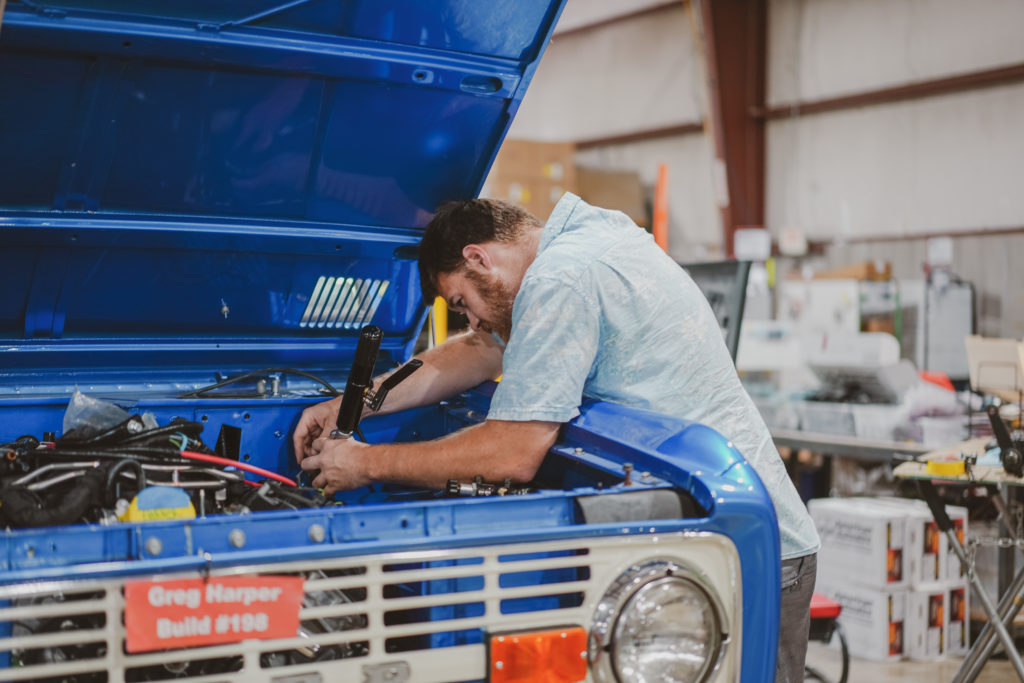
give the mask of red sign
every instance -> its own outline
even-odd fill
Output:
[[[303,593],[303,579],[298,577],[268,576],[255,576],[163,581],[138,581],[125,583],[125,608],[126,650],[132,653],[183,647],[220,644],[252,639],[292,638],[297,636]]]

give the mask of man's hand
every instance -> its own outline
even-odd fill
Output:
[[[293,434],[293,446],[296,459],[298,463],[302,464],[304,459],[314,454],[313,445],[315,440],[322,436],[327,436],[334,427],[336,422],[341,403],[341,396],[316,404],[304,410],[296,427]]]
[[[302,459],[300,463],[302,469],[307,472],[319,469],[319,473],[312,482],[312,487],[324,490],[325,495],[331,496],[337,491],[357,488],[371,484],[371,480],[362,466],[363,458],[367,444],[351,439],[332,439],[321,437],[313,441],[310,450],[312,454]]]

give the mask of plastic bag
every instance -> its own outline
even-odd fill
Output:
[[[75,429],[80,436],[86,436],[100,432],[115,426],[127,420],[131,414],[113,402],[89,397],[82,393],[76,388],[70,400],[64,415],[62,426],[62,432],[65,436]],[[152,413],[147,412],[142,415],[143,424],[147,429],[156,428],[158,424]]]

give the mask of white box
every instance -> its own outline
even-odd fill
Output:
[[[909,520],[906,563],[908,567],[911,586],[927,585],[937,582],[958,583],[966,580],[966,574],[955,552],[950,546],[948,537],[940,531],[930,509],[924,501],[880,496],[879,501],[906,511]],[[961,544],[965,544],[967,529],[967,508],[960,506],[946,505],[945,509],[953,524],[955,532]]]
[[[909,587],[929,586],[945,579],[942,550],[942,536],[930,511],[923,502],[890,497],[880,497],[874,500],[877,505],[889,507],[905,517],[907,526],[904,560]]]
[[[816,591],[839,603],[843,607],[838,619],[843,629],[851,655],[867,659],[882,661],[901,659],[905,653],[904,635],[906,615],[906,590],[881,590],[843,583],[837,584],[822,582],[819,574]]]
[[[947,587],[947,654],[953,656],[965,656],[970,648],[970,585],[965,581],[961,584]]]
[[[818,575],[833,585],[842,585],[846,582],[881,589],[903,589],[908,585],[904,562],[907,533],[907,521],[905,512],[892,506],[878,503],[872,499],[858,498],[820,498],[809,501],[808,507],[822,543],[818,558]]]
[[[955,584],[967,581],[967,573],[950,544],[947,536],[942,534],[942,551],[945,556],[945,568],[946,572],[944,578],[947,583]],[[953,524],[956,535],[962,547],[966,550],[966,538],[968,530],[967,509],[963,507],[946,505],[946,511]]]
[[[907,593],[907,611],[905,625],[905,648],[907,656],[912,659],[922,661],[932,661],[944,658],[946,654],[948,619],[947,608],[948,588],[942,584],[936,584],[927,588],[915,588]]]

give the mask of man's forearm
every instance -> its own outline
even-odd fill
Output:
[[[479,475],[490,481],[499,481],[508,478],[521,483],[532,479],[548,450],[555,443],[560,423],[487,421],[440,439],[420,443],[382,444],[358,450],[358,456],[361,460],[361,467],[371,480],[429,488],[443,488],[449,479],[468,481]]]
[[[451,397],[475,386],[486,380],[496,378],[501,372],[502,349],[489,335],[477,332],[470,332],[453,337],[444,343],[417,355],[424,365],[392,390],[382,406],[380,413],[390,413],[434,403]],[[374,380],[374,386],[379,386],[386,374]]]

